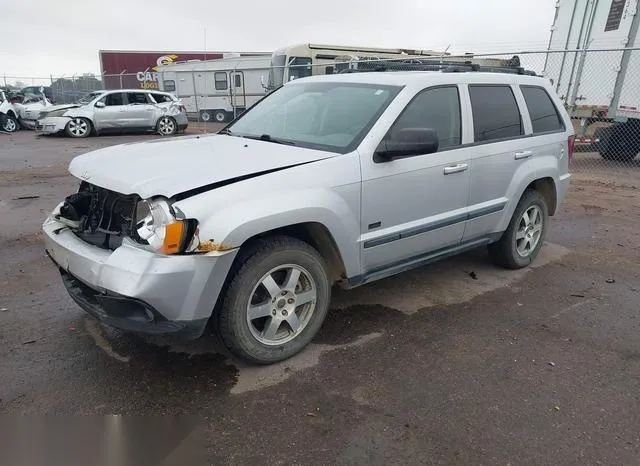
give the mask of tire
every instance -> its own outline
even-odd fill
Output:
[[[507,229],[498,242],[489,245],[488,249],[493,262],[503,267],[511,269],[521,269],[527,267],[534,261],[543,245],[546,236],[549,215],[547,203],[542,194],[534,190],[528,190],[523,195],[517,206]],[[529,218],[530,224],[526,223],[525,212]],[[537,216],[533,218],[534,211]]]
[[[259,241],[245,250],[235,262],[240,265],[233,274],[217,316],[217,330],[223,342],[233,354],[256,364],[270,364],[285,360],[295,355],[309,344],[325,319],[330,301],[331,287],[325,261],[317,251],[306,243],[291,237],[281,236]],[[299,274],[294,288],[286,285],[294,269]],[[265,281],[270,286],[271,292],[266,291]]]
[[[167,116],[162,116],[158,121],[156,127],[156,132],[162,136],[172,136],[176,134],[178,127],[177,123],[173,117]]]
[[[76,138],[85,138],[90,136],[92,129],[92,125],[90,121],[85,118],[77,117],[72,119],[65,125],[65,132],[69,137]]]
[[[211,113],[208,111],[204,110],[200,112],[200,121],[207,123],[208,122],[212,121],[213,117]]]
[[[598,139],[597,149],[602,158],[609,161],[622,162],[629,162],[633,160],[640,151],[640,129],[638,124],[631,124],[627,123],[613,126],[609,128],[600,128],[595,131],[594,137]]]
[[[227,119],[227,114],[225,111],[221,110],[216,110],[213,114],[213,118],[216,123],[224,123]]]
[[[2,128],[1,129],[6,132],[11,133],[18,131],[20,127],[18,120],[12,115],[8,114],[9,115],[4,115],[6,116],[6,120],[5,120]]]

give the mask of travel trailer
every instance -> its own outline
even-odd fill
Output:
[[[262,84],[264,77],[268,75],[272,57],[267,55],[249,57],[243,56],[204,61],[196,60],[170,64],[158,67],[158,81],[161,90],[175,94],[187,108],[187,113],[206,122],[211,121],[222,123],[231,119],[240,114],[267,94]]]

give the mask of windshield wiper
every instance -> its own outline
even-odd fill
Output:
[[[216,134],[229,135],[233,135],[233,133],[228,129],[222,129]]]
[[[280,144],[293,146],[297,145],[294,142],[286,140],[275,138],[268,134],[263,134],[259,136],[253,135],[243,135],[241,136],[250,139],[258,140]]]

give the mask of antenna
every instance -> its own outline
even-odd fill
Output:
[[[204,29],[204,68],[203,66],[204,72],[204,80],[203,78],[204,92],[206,97],[207,77],[207,29],[205,24]],[[205,130],[204,128],[204,133],[207,134],[207,122],[204,122]],[[193,93],[196,93],[196,101],[197,103],[197,94],[195,88]],[[198,107],[196,103],[196,109],[198,110]],[[198,119],[200,114],[198,112]]]

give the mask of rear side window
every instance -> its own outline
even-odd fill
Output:
[[[526,86],[521,86],[521,90],[527,105],[533,128],[533,134],[539,133],[564,131],[565,127],[555,105],[545,89],[540,87]]]
[[[148,98],[146,93],[134,93],[132,92],[127,94],[128,98],[128,103],[131,104],[147,104],[148,102]]]
[[[496,85],[470,85],[469,89],[473,116],[475,141],[480,142],[518,137],[523,134],[522,120],[517,102],[510,86]]]
[[[390,136],[393,140],[397,131],[408,128],[417,128],[432,129],[436,131],[439,141],[439,151],[461,145],[461,122],[460,101],[457,87],[439,87],[425,90],[418,94],[407,107],[390,130]]]
[[[152,95],[154,100],[158,103],[172,102],[173,100],[171,96],[165,94],[153,93]]]

